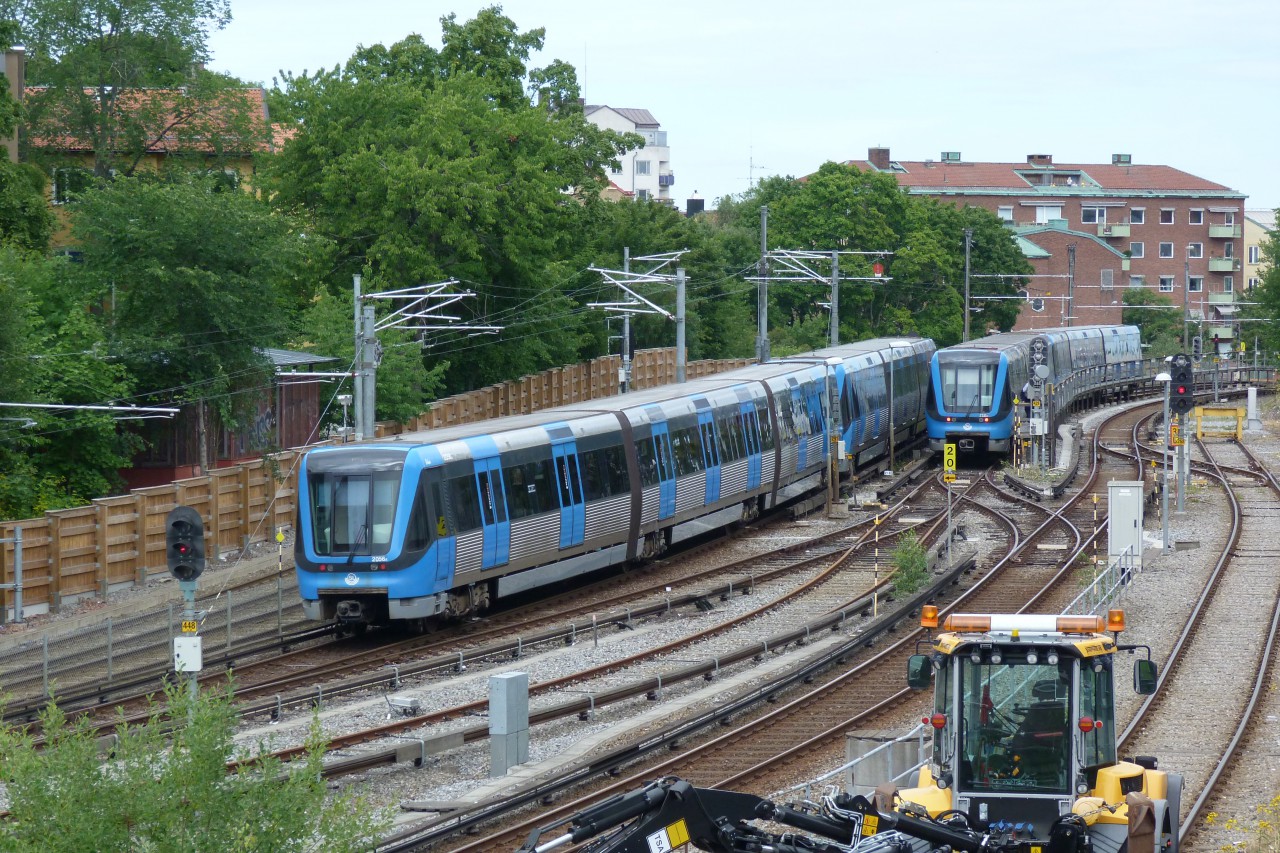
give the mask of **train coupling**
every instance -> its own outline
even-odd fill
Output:
[[[343,600],[337,603],[336,610],[336,615],[339,621],[344,622],[363,622],[365,619],[364,609],[362,603],[356,600]]]

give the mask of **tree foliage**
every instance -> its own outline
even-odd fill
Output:
[[[471,388],[508,376],[514,364],[526,372],[577,360],[594,337],[575,316],[578,304],[568,293],[578,281],[563,261],[576,253],[584,210],[571,193],[592,197],[603,183],[603,168],[637,140],[602,131],[586,122],[577,103],[577,85],[571,68],[562,64],[529,71],[528,54],[542,46],[542,31],[521,32],[496,9],[488,9],[464,24],[449,16],[443,20],[443,48],[436,50],[414,35],[388,48],[379,44],[359,50],[342,69],[285,79],[289,111],[302,119],[296,135],[264,177],[277,205],[306,217],[313,231],[335,241],[337,256],[330,284],[334,291],[349,288],[352,274],[362,273],[369,293],[455,278],[477,296],[463,308],[505,329],[494,346],[473,347],[471,340],[440,334],[433,337],[450,358],[449,389]]]
[[[6,785],[10,816],[0,824],[0,846],[7,851],[53,853],[156,850],[180,851],[365,851],[389,824],[389,817],[348,796],[329,799],[322,776],[323,743],[318,724],[313,725],[305,758],[287,766],[271,759],[229,774],[225,762],[251,756],[232,741],[237,717],[229,694],[206,695],[193,701],[180,687],[166,689],[168,716],[157,705],[146,725],[117,727],[111,754],[105,757],[92,720],[70,719],[54,704],[40,715],[45,742],[41,749],[22,728],[0,728],[0,777]],[[168,719],[188,721],[173,727]]]
[[[86,192],[74,209],[73,228],[82,257],[74,282],[80,304],[100,308],[109,352],[127,366],[140,396],[163,402],[207,401],[216,407],[224,423],[235,425],[238,413],[251,402],[253,393],[268,386],[271,369],[261,349],[282,344],[290,334],[293,317],[308,300],[313,272],[310,265],[317,242],[295,231],[289,218],[275,213],[254,195],[242,192],[218,192],[210,181],[176,174],[163,179],[143,176],[106,182]]]
[[[1126,288],[1123,297],[1122,323],[1141,327],[1142,339],[1146,349],[1143,356],[1150,358],[1161,358],[1181,352],[1183,344],[1183,314],[1181,305],[1175,306],[1171,298],[1140,287]]]
[[[26,76],[28,85],[26,142],[31,152],[58,151],[68,139],[79,140],[94,153],[94,174],[102,178],[116,171],[131,175],[149,149],[163,143],[173,157],[182,147],[198,149],[197,158],[253,149],[256,140],[265,139],[268,130],[254,104],[246,100],[231,78],[202,70],[208,58],[207,37],[211,29],[221,29],[230,19],[229,0],[0,0],[0,17],[17,20],[28,55]]]

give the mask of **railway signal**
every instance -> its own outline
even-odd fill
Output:
[[[196,510],[187,506],[177,506],[166,517],[166,553],[168,568],[171,575],[179,581],[194,582],[205,569],[204,528],[202,518]]]
[[[1171,359],[1172,377],[1170,388],[1170,409],[1177,414],[1187,414],[1194,406],[1194,373],[1189,358],[1184,354],[1180,354]]]

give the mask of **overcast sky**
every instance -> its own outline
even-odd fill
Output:
[[[668,133],[677,199],[697,193],[709,199],[742,192],[763,175],[806,175],[828,160],[865,159],[869,146],[889,146],[894,159],[924,160],[952,150],[973,161],[1024,161],[1028,153],[1048,153],[1061,163],[1109,163],[1112,153],[1130,153],[1135,163],[1166,164],[1248,194],[1247,209],[1280,207],[1280,3],[1275,0],[953,0],[694,0],[623,3],[580,0],[508,0],[500,5],[522,31],[545,27],[545,50],[530,63],[537,67],[559,58],[576,66],[586,102],[649,109]],[[233,23],[212,36],[213,68],[268,85],[281,69],[296,73],[341,65],[359,45],[391,44],[414,32],[438,46],[441,16],[453,12],[463,22],[491,3],[425,0],[232,0]]]

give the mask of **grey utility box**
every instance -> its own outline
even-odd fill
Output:
[[[1127,481],[1113,480],[1108,483],[1108,511],[1109,515],[1108,534],[1108,564],[1112,563],[1126,553],[1130,554],[1133,568],[1140,569],[1143,543],[1144,495],[1144,485],[1142,481]]]

